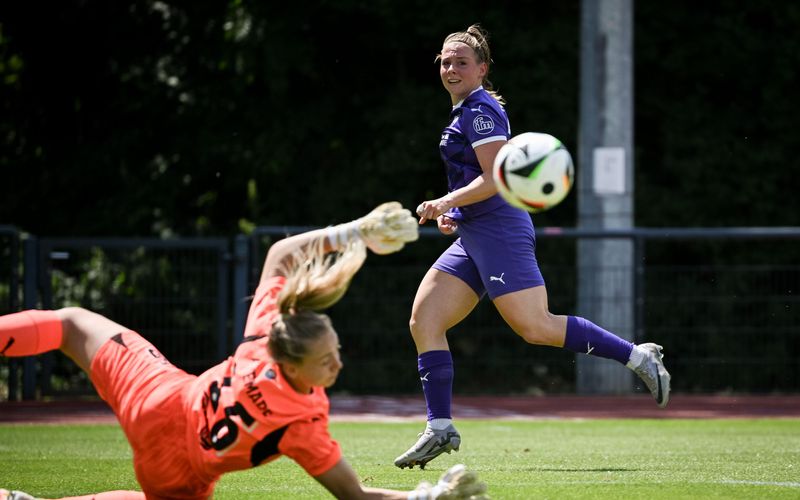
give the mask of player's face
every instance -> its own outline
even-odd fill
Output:
[[[440,77],[445,88],[450,94],[453,105],[467,97],[470,93],[481,85],[487,70],[487,63],[478,63],[475,51],[466,44],[459,42],[451,42],[443,45],[440,61]]]
[[[338,336],[332,329],[310,344],[308,352],[301,363],[294,365],[292,376],[293,385],[301,392],[308,392],[313,386],[329,387],[334,384],[343,365],[340,356],[340,348]]]

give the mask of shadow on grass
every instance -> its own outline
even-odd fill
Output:
[[[529,471],[552,472],[638,472],[642,469],[618,468],[530,468]]]

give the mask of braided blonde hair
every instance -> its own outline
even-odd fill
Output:
[[[332,306],[341,299],[347,290],[355,273],[360,269],[366,258],[366,246],[360,238],[354,238],[341,249],[331,252],[324,252],[325,238],[320,239],[293,254],[291,258],[284,261],[279,274],[286,276],[286,282],[277,299],[280,317],[273,323],[268,344],[271,355],[275,361],[300,363],[308,351],[310,344],[332,329],[332,324],[328,316],[319,312]]]
[[[457,32],[449,34],[444,40],[443,45],[453,42],[460,42],[472,48],[476,55],[478,63],[486,63],[487,67],[487,71],[483,78],[482,85],[486,91],[502,105],[506,105],[503,97],[493,89],[493,85],[488,78],[489,70],[492,62],[490,49],[488,41],[490,34],[477,23],[470,26],[464,31]],[[441,59],[441,53],[436,58],[437,61]]]

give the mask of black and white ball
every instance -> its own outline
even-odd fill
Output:
[[[493,167],[493,178],[501,196],[512,205],[534,213],[545,211],[560,203],[568,194],[574,182],[574,166],[570,153],[558,139],[546,133],[525,132],[511,138],[498,152]]]

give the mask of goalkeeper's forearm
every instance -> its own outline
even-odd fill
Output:
[[[321,245],[323,251],[334,251],[343,247],[339,245],[334,245],[330,242],[329,233],[330,228],[323,228],[302,233],[285,238],[272,244],[265,259],[261,277],[262,281],[278,273],[293,256],[311,245]]]
[[[362,218],[360,218],[353,221],[328,227],[323,230],[327,245],[329,250],[337,250],[343,248],[355,238],[364,239],[359,229],[359,225],[361,224]]]
[[[262,270],[262,280],[269,277],[282,268],[282,264],[298,252],[304,249],[310,245],[321,244],[324,252],[341,250],[354,238],[359,238],[358,225],[361,218],[347,223],[306,232],[291,236],[275,242],[270,248]]]
[[[342,246],[356,238],[360,238],[372,252],[383,255],[396,252],[403,248],[406,243],[417,240],[419,236],[416,222],[410,211],[403,208],[399,202],[393,201],[381,204],[365,216],[348,223],[342,224],[328,228],[329,245],[334,246]]]

